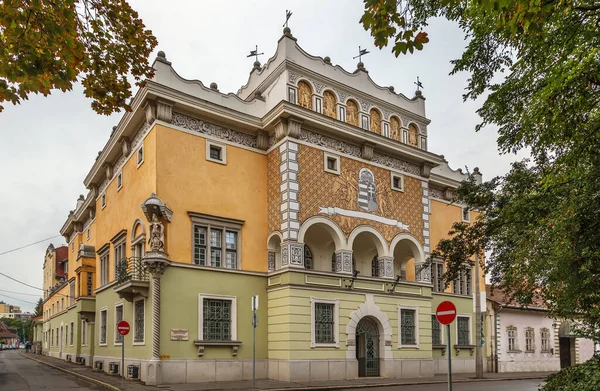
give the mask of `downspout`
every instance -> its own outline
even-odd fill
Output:
[[[499,310],[495,311],[494,312],[494,332],[495,336],[494,351],[494,373],[498,373],[499,372],[498,363],[498,318],[497,320],[498,314],[502,311],[503,307],[501,303],[497,303],[499,306]]]

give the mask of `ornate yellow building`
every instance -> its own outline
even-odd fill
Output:
[[[474,371],[473,279],[469,271],[446,290],[441,281],[444,264],[425,265],[431,250],[457,220],[469,220],[474,214],[450,201],[453,191],[466,176],[450,168],[442,156],[427,150],[429,120],[425,117],[425,99],[419,92],[412,99],[374,83],[362,65],[352,73],[303,51],[286,27],[274,56],[263,65],[255,63],[247,83],[235,94],[222,94],[214,83],[207,87],[199,81],[181,79],[161,51],[154,64],[156,73],[134,97],[131,112],[124,115],[83,181],[90,193],[80,200],[60,231],[69,242],[68,279],[75,286],[74,302],[60,314],[50,311],[55,299],[45,303],[45,352],[66,358],[63,337],[74,344],[70,358],[106,371],[118,371],[121,344],[125,344],[126,373],[150,384],[250,379],[252,375],[252,335],[250,297],[259,295],[257,338],[257,377],[290,381],[350,379],[360,376],[415,377],[444,373],[447,354],[453,355],[456,371]],[[459,316],[453,327],[453,352],[446,351],[440,327],[433,314],[438,303],[450,299],[458,306]],[[115,324],[127,319],[133,331],[123,339],[115,332]]]

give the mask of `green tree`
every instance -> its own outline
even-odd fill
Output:
[[[8,101],[16,105],[33,93],[50,94],[52,89],[71,90],[74,82],[79,80],[84,88],[85,95],[93,100],[92,107],[98,113],[108,115],[123,108],[130,111],[127,101],[132,95],[128,75],[132,76],[137,85],[154,74],[147,58],[157,43],[151,31],[146,29],[138,15],[125,0],[55,0],[51,1],[31,0],[7,0],[0,2],[0,112],[3,108],[1,102]]]
[[[455,278],[462,265],[476,253],[485,250],[489,255],[485,264],[493,280],[525,304],[537,293],[547,300],[553,317],[583,321],[580,333],[600,340],[600,180],[600,3],[596,0],[484,0],[472,2],[453,0],[365,0],[365,12],[361,21],[374,37],[375,44],[381,48],[389,44],[396,55],[423,48],[429,38],[424,31],[430,18],[443,17],[456,22],[467,35],[467,46],[461,57],[453,61],[452,74],[465,71],[470,75],[463,99],[475,99],[486,93],[485,101],[478,111],[481,119],[477,132],[489,124],[498,126],[498,145],[500,153],[516,152],[527,147],[532,159],[514,163],[510,172],[480,185],[471,180],[459,188],[457,200],[481,211],[483,215],[469,226],[459,222],[453,226],[450,239],[441,241],[434,254],[449,260],[447,282]]]
[[[37,317],[42,315],[43,313],[43,302],[42,298],[40,298],[37,303],[34,312],[34,317]]]

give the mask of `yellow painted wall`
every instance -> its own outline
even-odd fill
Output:
[[[266,176],[267,164],[265,155],[230,145],[226,146],[227,165],[206,161],[206,141],[203,137],[186,133],[163,126],[157,125],[154,130],[157,138],[157,194],[173,211],[173,219],[166,229],[166,250],[171,260],[184,263],[192,263],[192,226],[188,211],[203,213],[217,216],[237,219],[245,221],[241,233],[242,249],[237,253],[242,255],[241,264],[244,270],[267,271],[267,254],[266,250],[267,232],[267,180]]]

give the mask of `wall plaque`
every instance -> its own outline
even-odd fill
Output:
[[[189,333],[188,329],[171,329],[171,340],[174,341],[188,341],[189,339]]]

